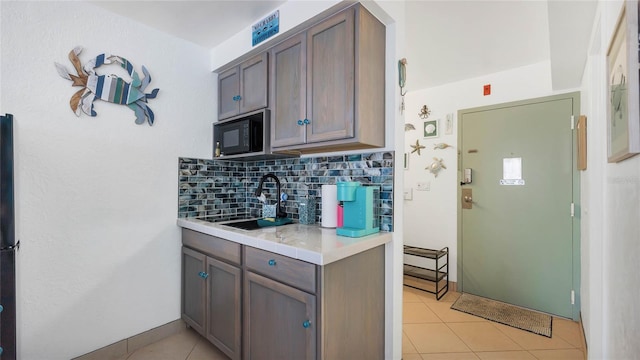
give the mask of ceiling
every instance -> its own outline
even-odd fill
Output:
[[[586,59],[592,24],[597,4],[597,0],[503,0],[499,1],[481,0],[428,0],[416,1],[408,0],[406,4],[406,16],[407,72],[407,87],[409,91],[431,87],[550,60],[551,64],[553,90],[579,88]],[[180,0],[176,1],[89,1],[95,5],[207,48],[212,48],[253,23],[284,3],[286,1],[223,1],[219,0],[199,1]]]
[[[88,1],[105,9],[175,36],[200,45],[207,48],[213,48],[230,37],[263,17],[283,4],[286,0],[199,0],[179,0],[165,1],[160,0],[156,1]]]

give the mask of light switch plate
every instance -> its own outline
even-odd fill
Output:
[[[413,189],[411,188],[407,188],[409,189],[404,189],[404,193],[403,191],[404,196],[404,200],[412,200],[412,193]]]

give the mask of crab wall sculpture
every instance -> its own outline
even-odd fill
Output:
[[[77,76],[72,74],[62,64],[54,63],[60,76],[72,81],[72,86],[83,87],[70,98],[70,106],[76,116],[80,116],[81,111],[94,118],[97,114],[94,109],[93,102],[98,99],[117,104],[126,105],[133,110],[136,116],[136,124],[143,124],[146,120],[150,126],[154,123],[154,113],[146,104],[148,99],[156,98],[159,89],[153,89],[150,94],[144,92],[151,81],[151,77],[146,68],[142,65],[143,78],[134,70],[133,65],[126,59],[117,55],[101,54],[88,62],[83,67],[78,57],[83,48],[78,46],[69,52],[69,59],[77,72]],[[115,75],[100,75],[96,73],[95,69],[105,64],[116,64],[125,69],[131,78],[130,83]]]

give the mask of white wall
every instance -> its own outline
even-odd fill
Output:
[[[403,124],[405,120],[404,115],[400,110],[401,99],[398,84],[397,62],[406,55],[406,20],[406,6],[404,2],[383,1],[369,2],[364,3],[366,7],[386,25],[386,101],[385,105],[386,117],[385,137],[386,147],[394,151],[396,155],[396,166],[394,170],[394,204],[402,204],[402,196],[401,185],[404,181],[404,170],[398,166],[402,160],[402,151],[404,144]],[[385,274],[385,359],[402,360],[402,334],[403,259],[402,252],[404,241],[404,229],[403,225],[404,209],[401,205],[394,205],[394,226],[393,241],[386,246],[385,263],[386,267]]]
[[[432,88],[409,92],[406,96],[405,122],[414,125],[415,130],[405,131],[404,152],[410,153],[409,169],[405,170],[404,191],[412,191],[412,200],[404,200],[404,240],[407,245],[438,249],[448,246],[450,251],[449,260],[450,281],[457,281],[457,210],[458,164],[457,159],[458,143],[457,110],[552,95],[550,65],[548,61]],[[439,123],[441,135],[434,139],[424,139],[422,130],[424,121],[439,119]],[[425,169],[434,161],[433,157],[442,158],[446,169],[441,170],[437,177]],[[452,133],[447,136],[444,131],[447,114],[451,114],[454,119]],[[426,120],[418,116],[423,105],[427,105],[431,112]],[[411,151],[417,140],[427,148],[421,150],[421,155]],[[407,71],[407,83],[411,81],[411,69],[421,65],[413,63],[409,60]],[[423,260],[405,256],[405,262],[412,264],[426,264]],[[483,87],[486,83],[491,85],[491,95],[483,96]],[[445,143],[453,147],[435,150],[434,144]],[[426,183],[430,190],[426,191],[417,190],[418,183]]]
[[[322,12],[330,8],[334,5],[340,2],[340,0],[322,0],[320,1],[290,1],[286,2],[278,8],[279,12],[279,33],[260,44],[257,47],[269,46],[265,44],[278,42],[284,40],[283,34]],[[252,41],[252,28],[249,26],[244,29],[221,44],[211,50],[211,69],[215,70],[224,65],[253,50]],[[257,23],[262,17],[253,22]],[[266,16],[272,12],[263,15]]]
[[[594,359],[603,358],[603,245],[602,241],[604,234],[604,168],[606,164],[606,137],[601,135],[606,134],[606,121],[598,121],[598,117],[602,118],[606,117],[605,102],[597,99],[606,99],[606,86],[601,85],[606,77],[601,38],[601,32],[600,9],[594,19],[594,28],[592,36],[590,53],[587,61],[583,78],[582,107],[581,113],[589,115],[587,122],[587,170],[580,173],[581,188],[581,286],[581,314],[589,356]]]
[[[596,15],[590,53],[583,81],[583,111],[588,117],[588,159],[587,170],[581,173],[582,191],[582,234],[581,245],[582,267],[582,317],[591,359],[628,359],[637,358],[640,348],[637,338],[640,331],[640,307],[637,302],[640,277],[637,266],[640,253],[640,155],[617,163],[607,163],[606,121],[607,113],[606,107],[608,96],[606,68],[606,53],[621,7],[622,3],[601,1]]]
[[[21,242],[18,258],[18,357],[25,360],[71,358],[177,319],[180,315],[180,232],[177,226],[177,160],[179,156],[206,158],[211,156],[210,130],[215,108],[208,50],[158,32],[83,2],[2,2],[2,13],[2,84],[1,109],[15,115],[17,235]],[[136,125],[133,111],[124,106],[95,101],[98,117],[75,116],[69,106],[69,99],[78,89],[57,74],[54,61],[73,69],[67,57],[68,52],[78,44],[86,48],[80,56],[82,63],[103,52],[117,54],[129,59],[141,74],[141,64],[147,67],[153,79],[148,90],[159,87],[159,96],[148,103],[157,116],[154,126]],[[109,74],[114,69],[104,65],[97,72]]]

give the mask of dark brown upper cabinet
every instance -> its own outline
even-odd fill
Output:
[[[218,119],[220,120],[263,108],[267,107],[268,101],[268,53],[264,52],[238,65],[232,67],[219,73],[218,80]]]
[[[270,98],[271,120],[271,146],[276,151],[308,153],[330,151],[364,149],[384,146],[385,120],[384,94],[385,76],[385,26],[363,7],[356,4],[318,23],[278,44],[270,49]]]

